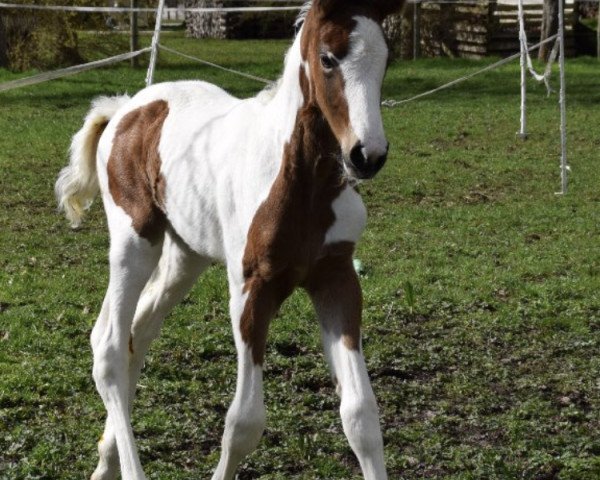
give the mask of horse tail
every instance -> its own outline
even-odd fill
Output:
[[[55,190],[59,211],[64,211],[73,228],[77,228],[80,224],[85,211],[90,207],[99,190],[96,162],[96,156],[99,140],[108,123],[118,110],[130,99],[127,95],[115,97],[99,97],[92,102],[92,106],[85,119],[83,126],[73,137],[69,152],[70,160],[68,166],[62,169],[55,184]]]

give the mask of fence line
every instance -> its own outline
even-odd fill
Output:
[[[522,96],[521,137],[526,138],[524,117],[525,113],[525,104],[524,70],[526,64],[531,73],[538,81],[543,80],[549,89],[548,80],[550,69],[556,55],[556,47],[559,46],[560,78],[560,92],[559,99],[561,119],[560,125],[561,141],[561,190],[560,194],[567,194],[568,173],[570,169],[566,155],[566,102],[564,64],[564,8],[562,2],[559,2],[559,24],[558,33],[528,48],[524,31],[523,14],[523,0],[518,0],[520,27],[519,36],[521,51],[473,73],[454,80],[434,89],[403,100],[385,100],[380,104],[387,107],[396,107],[436,93],[506,64],[521,56],[522,80],[521,88]],[[159,9],[107,7],[75,7],[40,5],[28,5],[0,3],[0,9],[5,8],[91,12],[156,12],[157,16],[156,26],[151,47],[84,64],[57,70],[0,84],[0,92],[40,83],[108,65],[136,57],[150,50],[151,56],[146,81],[147,86],[152,83],[157,54],[159,48],[182,57],[247,78],[264,83],[271,83],[269,80],[225,67],[182,53],[159,44],[160,26],[165,0],[159,0]],[[553,40],[556,40],[550,60],[543,75],[538,75],[534,70],[528,53]],[[201,13],[232,12],[255,12],[299,10],[303,7],[256,7],[222,8],[187,8],[182,11]],[[475,0],[408,0],[408,3],[420,4],[431,1],[435,3],[466,3],[477,4],[482,2]]]
[[[392,108],[433,94],[484,73],[509,63],[519,57],[521,53],[517,53],[509,57],[503,59],[465,76],[459,78],[428,91],[403,100],[394,100],[390,99],[382,101],[382,106]],[[233,69],[228,68],[221,65],[186,54],[160,44],[159,48],[172,54],[209,66],[246,78],[251,79],[266,84],[271,84],[275,81],[267,79]],[[527,49],[528,52],[534,51],[541,46],[554,40],[558,40],[559,34],[555,34],[547,39],[532,46]]]
[[[151,55],[145,81],[147,87],[153,83],[154,72],[158,54],[158,46],[160,37],[162,21],[162,16],[165,3],[165,0],[159,0],[159,2],[156,14],[155,30],[154,31],[151,44]]]
[[[519,39],[519,43],[521,55],[520,63],[521,71],[521,108],[520,129],[517,135],[522,139],[527,139],[527,120],[526,97],[527,99],[526,87],[527,69],[537,82],[544,82],[549,96],[552,90],[549,82],[552,70],[552,66],[557,56],[560,39],[560,37],[556,38],[554,45],[548,58],[544,73],[541,75],[535,71],[528,48],[527,35],[525,25],[524,0],[518,0]]]
[[[83,64],[56,70],[50,72],[46,72],[36,75],[10,81],[0,84],[0,92],[6,91],[26,86],[37,84],[71,75],[109,65],[130,59],[147,52],[150,51],[150,46],[133,52],[129,52],[104,59],[90,62]]]
[[[521,53],[517,53],[512,55],[472,73],[454,80],[434,89],[403,100],[385,100],[381,105],[392,108],[430,95],[446,89],[450,87],[463,82],[481,74],[504,65],[520,57]],[[555,34],[547,39],[528,48],[529,51],[535,50],[545,43],[549,43],[557,38],[559,34]]]
[[[519,38],[521,49],[524,54],[522,69],[526,66],[530,73],[537,82],[544,82],[549,95],[552,90],[549,83],[549,79],[551,74],[551,69],[552,65],[556,59],[560,38],[557,38],[555,43],[548,58],[546,67],[543,74],[539,74],[535,71],[531,57],[527,48],[527,35],[525,25],[525,16],[523,8],[523,4],[524,0],[518,0],[519,30]]]
[[[12,4],[0,2],[0,9],[35,10],[62,11],[67,12],[96,13],[156,13],[156,8],[106,7],[67,6],[53,5]],[[260,12],[283,11],[299,11],[302,6],[274,6],[268,7],[253,6],[249,7],[199,7],[178,9],[178,11],[193,13],[209,13]]]
[[[129,52],[105,59],[37,75],[0,84],[0,92],[23,86],[36,84],[70,75],[126,60],[147,52],[151,51],[151,46],[134,52]],[[382,102],[383,106],[392,108],[433,94],[470,79],[474,77],[509,63],[519,57],[521,53],[517,53],[465,76],[459,78],[428,91],[403,100],[397,100],[389,99]],[[159,43],[159,49],[218,69],[266,84],[273,83],[267,79],[232,69],[174,50]],[[553,41],[559,36],[556,34],[543,41],[532,46],[527,50],[532,51],[538,48],[543,44]]]
[[[560,43],[559,41],[560,85],[559,99],[560,111],[560,123],[561,145],[561,191],[556,193],[564,195],[567,193],[568,183],[568,174],[570,170],[567,159],[567,155],[566,144],[567,140],[566,123],[566,100],[565,63],[564,18],[564,4],[559,0],[558,24],[558,28]]]
[[[267,79],[243,72],[225,67],[212,62],[207,61],[178,51],[165,46],[161,44],[157,45],[160,49],[175,55],[215,68],[246,78],[251,79],[256,81],[267,85],[273,83],[273,81]]]
[[[106,7],[59,5],[11,4],[13,3],[0,2],[0,8],[40,10],[47,10],[81,12],[120,13],[129,13],[133,12],[142,13],[155,13],[157,8],[147,7],[132,8],[130,7]],[[260,11],[284,9],[296,10],[302,7],[298,6],[290,6],[280,7],[273,6],[269,7],[189,7],[179,8],[171,7],[170,10],[176,10],[186,12],[210,13],[218,11]],[[428,3],[447,4],[467,4],[484,5],[498,3],[509,5],[516,5],[516,3],[510,3],[506,0],[406,0],[410,4],[424,4]],[[300,4],[305,3],[304,0],[269,0],[269,3],[296,3]],[[525,6],[535,5],[534,0],[525,1]],[[250,2],[255,3],[265,2],[268,0],[246,0]],[[587,3],[598,3],[600,0],[582,0]],[[567,0],[567,3],[574,3],[574,0]],[[220,0],[226,3],[233,0]],[[249,10],[251,9],[262,9],[260,10]]]
[[[484,6],[490,4],[498,4],[512,6],[517,6],[517,0],[406,0],[406,4],[425,4],[429,3],[442,4],[463,4],[480,5]],[[534,6],[543,4],[543,0],[525,0],[525,6]],[[600,2],[600,0],[579,0],[583,2],[596,3]],[[574,4],[578,0],[565,0],[566,3],[570,5]]]

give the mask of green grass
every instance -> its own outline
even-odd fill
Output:
[[[600,166],[600,93],[598,89],[599,62],[586,58],[567,61],[569,150],[573,170],[568,196],[555,196],[559,186],[558,95],[547,98],[543,86],[529,85],[529,140],[518,141],[519,69],[516,63],[425,99],[383,112],[392,151],[388,165],[376,179],[360,187],[371,217],[357,254],[365,266],[364,348],[381,412],[390,478],[586,480],[600,477],[600,336]],[[52,191],[55,177],[65,163],[68,144],[95,95],[134,92],[143,86],[144,71],[118,66],[0,95],[0,479],[78,479],[89,475],[96,464],[96,442],[102,431],[105,412],[91,380],[91,356],[88,338],[107,283],[107,233],[102,207],[96,203],[82,229],[73,232],[56,212]],[[154,479],[208,478],[216,465],[224,415],[234,392],[235,354],[227,314],[226,283],[222,267],[213,267],[169,318],[161,336],[150,350],[134,414],[134,427],[146,473]],[[320,351],[317,326],[306,298],[300,292],[291,298],[271,327],[265,376],[268,428],[259,448],[240,468],[239,479],[360,479],[359,467],[345,440],[337,413],[338,403]],[[257,75],[274,78],[280,70],[286,42],[185,41],[175,34],[165,37],[165,44]],[[392,64],[385,83],[384,98],[406,98],[488,64],[461,60],[424,60]],[[155,79],[203,78],[244,97],[256,93],[258,84],[162,54]],[[17,76],[0,70],[0,82]]]
[[[598,28],[598,23],[597,18],[586,18],[584,19],[580,19],[580,22],[587,26],[588,27],[595,30]]]

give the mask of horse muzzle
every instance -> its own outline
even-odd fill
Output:
[[[348,158],[344,159],[347,169],[358,179],[371,179],[381,170],[387,159],[389,148],[389,143],[386,147],[386,150],[384,154],[373,154],[369,155],[362,143],[357,143],[352,149]]]

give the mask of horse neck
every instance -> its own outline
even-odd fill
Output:
[[[283,171],[293,169],[295,173],[294,177],[302,176],[305,181],[311,178],[315,181],[311,183],[313,188],[333,183],[341,184],[340,167],[337,158],[339,154],[339,145],[318,106],[305,97],[301,84],[301,70],[304,66],[300,49],[302,31],[300,31],[286,57],[285,68],[276,93],[266,107],[267,117],[270,123],[269,130],[276,133],[273,137],[278,143],[277,151],[283,151],[283,162]]]
[[[286,54],[284,71],[279,81],[273,96],[266,106],[267,129],[268,135],[272,135],[278,142],[282,144],[289,140],[294,129],[297,114],[304,102],[304,98],[300,84],[299,77],[299,72],[302,65],[301,47],[300,43],[301,35],[301,31],[296,37],[292,46]]]

